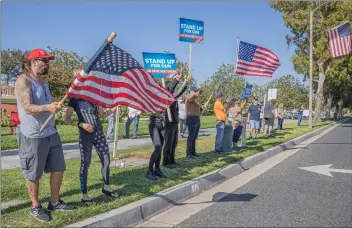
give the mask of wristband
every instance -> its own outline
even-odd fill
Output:
[[[79,127],[81,126],[79,126],[81,122],[77,122],[77,126]]]

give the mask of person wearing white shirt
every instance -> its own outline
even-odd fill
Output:
[[[114,135],[114,123],[116,115],[116,110],[110,114],[107,118],[108,122],[107,137],[108,140],[112,140]]]
[[[133,121],[134,127],[133,135],[132,139],[136,139],[137,138],[138,128],[139,120],[141,112],[141,111],[135,109],[130,107],[128,107],[128,117],[125,128],[126,130],[126,134],[125,138],[130,138],[130,126]]]
[[[178,101],[179,111],[179,115],[180,131],[180,135],[183,139],[185,137],[184,135],[186,131],[187,127],[186,122],[186,116],[185,97],[182,98],[182,99]]]

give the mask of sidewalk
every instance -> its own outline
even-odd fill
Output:
[[[19,168],[20,166],[20,162],[18,156],[18,148],[13,150],[3,150],[1,153],[1,170]],[[146,136],[140,136],[136,139],[118,139],[117,150],[121,150],[152,145],[152,140],[151,142],[150,136],[144,135]],[[80,155],[78,143],[70,143],[66,144],[63,144],[64,155],[65,159],[74,158],[80,158]],[[210,129],[201,129],[199,133],[199,137],[206,136],[215,136],[216,132],[215,127]],[[126,160],[126,164],[131,165],[136,165],[145,164],[144,159],[137,159],[131,160],[133,159]],[[112,152],[114,145],[113,141],[108,141],[109,145],[110,152]],[[181,138],[179,135],[179,141],[183,141],[188,138]],[[96,151],[93,149],[93,155],[96,155]]]

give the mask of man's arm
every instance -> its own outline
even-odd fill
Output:
[[[57,113],[60,109],[61,111],[61,106],[58,106],[57,103],[42,105],[37,105],[32,103],[32,99],[31,88],[29,80],[26,75],[22,75],[16,80],[15,87],[16,97],[17,99],[21,104],[26,114],[40,114],[46,112]]]
[[[176,99],[182,96],[187,89],[188,83],[187,81],[179,90],[176,95],[173,96],[176,98]]]
[[[244,105],[245,106],[247,102],[247,100],[245,100],[241,102],[240,108],[243,109]]]
[[[271,109],[272,113],[275,118],[275,108],[272,104]]]

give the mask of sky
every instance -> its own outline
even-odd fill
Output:
[[[178,41],[179,17],[204,21],[204,44],[193,44],[192,51],[193,76],[201,83],[217,71],[221,64],[234,64],[236,53],[236,42],[237,38],[243,41],[268,48],[279,57],[281,65],[273,75],[273,80],[283,75],[292,74],[302,81],[303,77],[295,73],[291,60],[294,50],[288,47],[284,36],[289,33],[289,29],[285,27],[281,14],[270,7],[269,2],[183,2],[125,2],[118,1],[114,2],[2,2],[2,49],[15,49],[30,50],[36,48],[44,48],[48,45],[57,48],[76,52],[83,56],[91,57],[112,32],[116,32],[117,36],[114,41],[115,45],[130,53],[134,58],[142,64],[142,52],[162,52],[169,50],[176,55],[178,60],[189,62],[189,43]],[[255,83],[262,85],[270,81],[270,78],[258,77],[246,77],[248,82]]]

